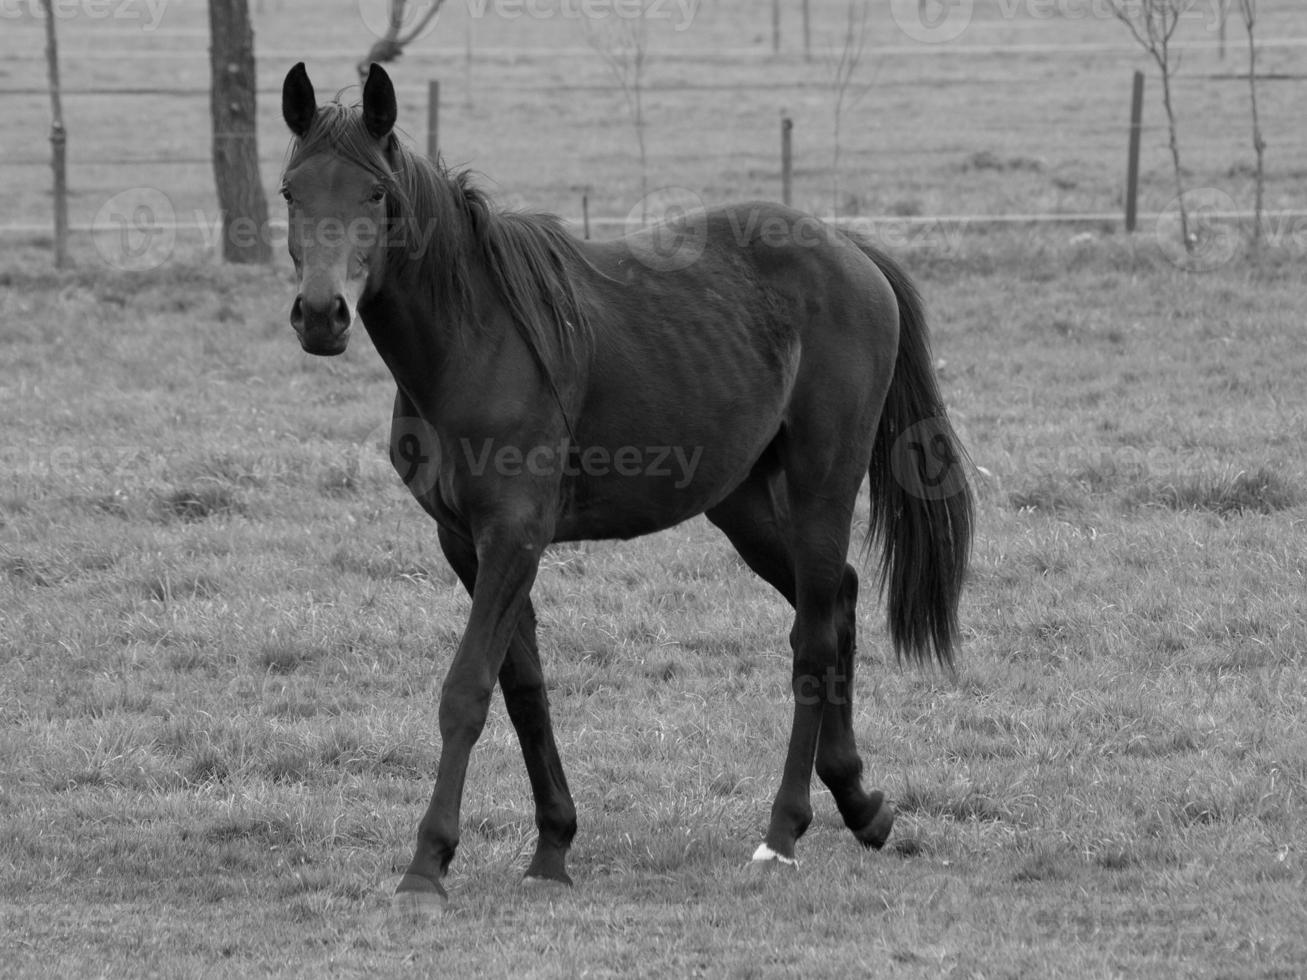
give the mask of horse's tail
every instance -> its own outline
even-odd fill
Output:
[[[943,666],[951,666],[958,635],[958,606],[971,549],[974,501],[966,470],[970,463],[947,416],[934,371],[922,301],[914,284],[895,261],[864,241],[857,246],[877,265],[892,287],[899,309],[899,342],[893,376],[882,413],[869,467],[871,504],[867,546],[881,545],[880,590],[887,595],[887,617],[892,642],[899,657],[906,653],[923,663],[932,653]]]

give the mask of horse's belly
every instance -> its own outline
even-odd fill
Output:
[[[560,539],[627,538],[673,526],[714,506],[744,480],[775,435],[780,424],[781,407],[748,411],[741,406],[718,419],[685,418],[680,426],[633,426],[624,437],[582,442],[571,448],[561,488],[563,505],[558,532]]]

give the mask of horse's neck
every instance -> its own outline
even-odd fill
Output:
[[[478,306],[471,308],[460,298],[432,291],[428,282],[423,282],[419,270],[411,270],[407,276],[388,279],[376,295],[360,306],[360,316],[376,348],[401,390],[405,391],[424,416],[433,419],[439,408],[433,401],[462,386],[484,357],[487,347],[496,347],[494,338],[486,336],[488,329],[502,320],[486,302],[491,292],[474,282],[471,291]],[[473,318],[483,322],[468,322]]]

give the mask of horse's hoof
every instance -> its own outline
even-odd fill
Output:
[[[545,890],[569,888],[573,885],[571,878],[564,873],[561,877],[545,876],[530,874],[524,875],[521,881],[522,886],[534,890]]]
[[[781,868],[794,869],[798,868],[798,861],[792,857],[788,857],[773,850],[767,844],[763,843],[756,850],[753,855],[749,866],[751,870],[764,871]]]
[[[896,815],[893,805],[888,801],[884,800],[871,820],[860,829],[854,832],[857,840],[866,848],[879,850],[884,846],[890,835]]]
[[[419,926],[432,924],[442,916],[448,904],[447,897],[439,893],[406,891],[397,893],[393,896],[391,903],[391,919],[396,924],[404,926]]]
[[[541,846],[537,850],[524,873],[523,881],[528,884],[532,881],[557,883],[572,886],[572,880],[566,872],[566,850]]]
[[[403,924],[424,924],[433,922],[443,914],[448,904],[448,898],[443,888],[437,883],[410,875],[405,875],[391,901],[391,918]]]

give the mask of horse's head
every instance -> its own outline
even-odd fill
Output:
[[[397,110],[394,88],[386,72],[374,63],[365,84],[361,111],[334,104],[320,107],[303,62],[290,69],[283,87],[283,117],[298,141],[283,177],[282,192],[288,204],[288,248],[300,280],[290,319],[305,352],[331,356],[344,352],[358,304],[378,288],[384,272],[387,195],[395,192],[389,151]]]

